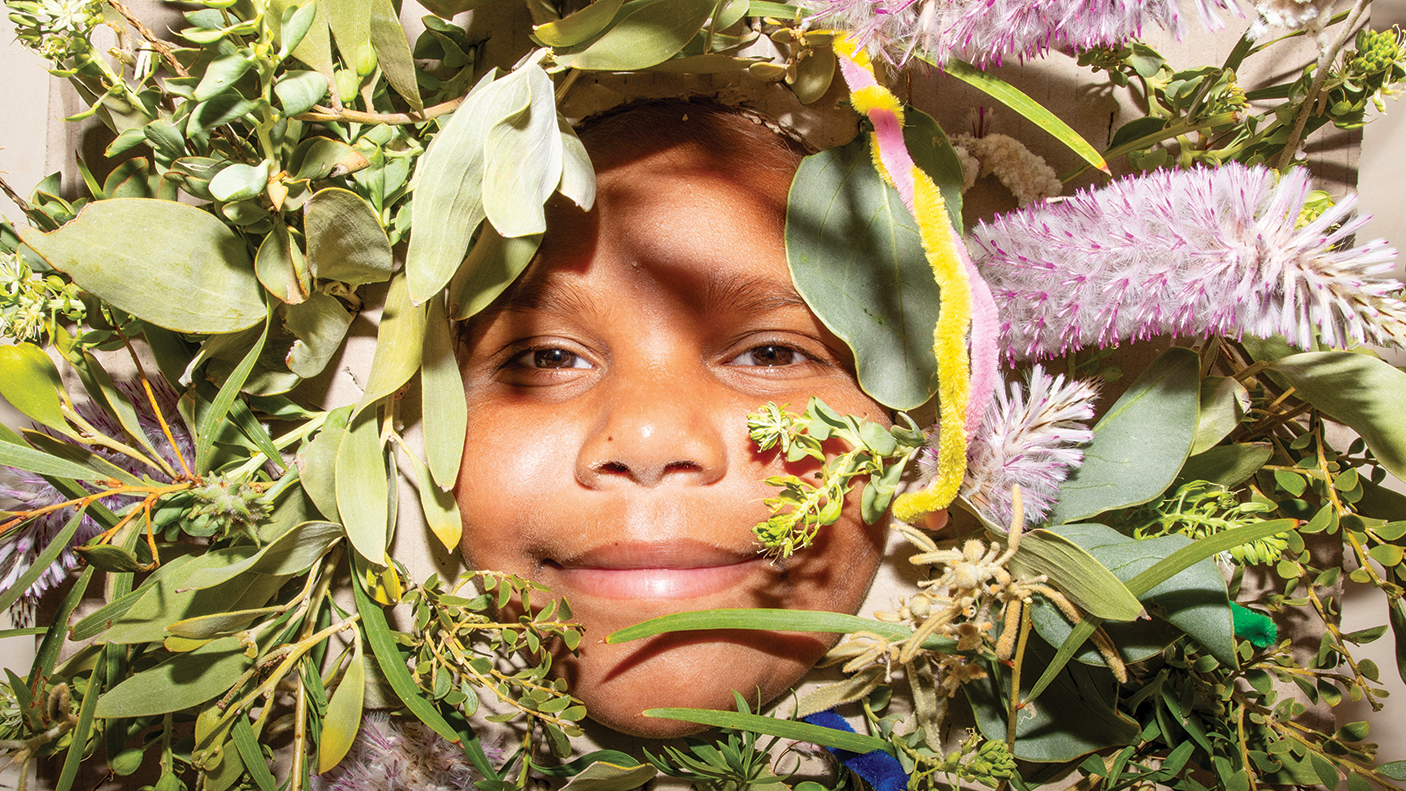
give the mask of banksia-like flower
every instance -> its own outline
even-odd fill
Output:
[[[848,30],[862,46],[886,55],[897,54],[897,60],[905,60],[916,50],[926,51],[940,64],[952,57],[963,57],[982,65],[1001,62],[1008,57],[1022,58],[1044,54],[1052,49],[1083,49],[1120,45],[1141,34],[1144,26],[1158,25],[1180,36],[1185,29],[1176,0],[813,0],[811,5],[819,9],[815,22]],[[1203,24],[1212,31],[1222,27],[1216,9],[1239,9],[1236,0],[1195,0]]]
[[[1087,381],[1066,381],[1062,375],[1052,375],[1036,364],[1029,372],[1028,383],[1011,383],[1008,393],[1000,389],[968,447],[968,470],[960,491],[988,520],[1006,527],[1012,519],[1011,488],[1020,485],[1026,526],[1041,523],[1058,499],[1060,485],[1084,458],[1079,446],[1093,439],[1085,423],[1093,417],[1097,386]],[[919,457],[920,464],[929,475],[935,470],[936,458],[930,451]]]
[[[463,751],[418,722],[397,723],[378,711],[364,718],[351,749],[342,762],[326,774],[313,777],[313,788],[319,791],[459,791],[473,788],[473,782],[480,777],[464,757]],[[485,744],[485,751],[495,764],[501,759],[501,750]]]
[[[1396,253],[1382,240],[1339,249],[1368,219],[1352,215],[1356,199],[1350,195],[1300,228],[1296,227],[1310,192],[1309,173],[1299,168],[1279,178],[1271,169],[1228,163],[1217,168],[1156,172],[1080,193],[1064,201],[1018,210],[976,228],[969,239],[974,261],[989,284],[1001,313],[1002,341],[1011,359],[1042,359],[1089,346],[1109,347],[1125,341],[1165,335],[1283,336],[1301,348],[1312,348],[1316,330],[1324,343],[1338,348],[1352,341],[1400,345],[1406,341],[1406,306],[1398,297],[1402,284],[1383,275],[1392,268]]]

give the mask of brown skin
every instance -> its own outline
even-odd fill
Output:
[[[750,528],[767,517],[768,475],[814,471],[758,451],[748,436],[745,416],[770,400],[800,409],[813,394],[837,409],[888,425],[887,413],[858,388],[847,349],[796,296],[786,265],[782,230],[790,172],[749,169],[746,150],[720,161],[686,140],[619,163],[598,157],[598,197],[590,214],[558,201],[549,206],[548,233],[537,259],[519,284],[470,326],[460,356],[468,403],[468,432],[457,494],[466,525],[461,549],[472,566],[514,573],[545,584],[568,601],[587,631],[578,655],[561,666],[594,720],[629,734],[665,739],[699,730],[689,723],[641,717],[642,710],[657,707],[732,708],[732,690],[770,701],[803,676],[835,641],[832,636],[751,631],[683,633],[610,646],[604,636],[655,616],[715,608],[793,608],[855,613],[880,562],[886,523],[865,526],[854,502],[812,547],[776,564],[760,558]]]

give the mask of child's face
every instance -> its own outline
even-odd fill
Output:
[[[642,709],[665,706],[731,708],[733,691],[770,700],[803,675],[834,641],[828,636],[763,632],[692,632],[615,645],[602,642],[612,632],[659,615],[716,608],[789,608],[855,612],[879,563],[885,525],[863,526],[856,503],[808,549],[776,564],[758,555],[750,528],[769,514],[762,501],[775,491],[763,481],[786,467],[775,452],[760,453],[748,438],[745,416],[770,400],[800,409],[813,394],[835,408],[887,424],[886,412],[859,390],[843,345],[808,309],[792,288],[782,244],[788,173],[750,173],[746,151],[737,151],[731,166],[720,166],[686,143],[602,170],[594,212],[554,204],[540,256],[518,284],[475,322],[461,357],[468,402],[468,435],[457,491],[465,522],[463,552],[474,567],[509,572],[544,583],[567,600],[586,631],[578,659],[566,658],[564,672],[593,718],[615,730],[662,738],[698,729],[682,723],[640,717]],[[794,474],[816,469],[791,465]]]

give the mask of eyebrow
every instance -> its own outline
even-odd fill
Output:
[[[719,279],[710,279],[703,291],[684,295],[685,303],[696,310],[711,311],[721,308],[742,312],[763,312],[794,307],[810,309],[792,285],[759,276],[739,274]],[[538,310],[566,314],[581,313],[595,309],[595,301],[574,288],[563,287],[549,278],[533,278],[518,282],[484,313],[524,312]]]

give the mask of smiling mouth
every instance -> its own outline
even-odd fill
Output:
[[[565,587],[590,595],[613,599],[663,600],[703,597],[735,588],[757,573],[768,561],[750,551],[742,553],[688,541],[679,541],[666,544],[622,543],[598,548],[564,559],[545,559],[543,566],[551,570],[558,583],[551,587]]]

